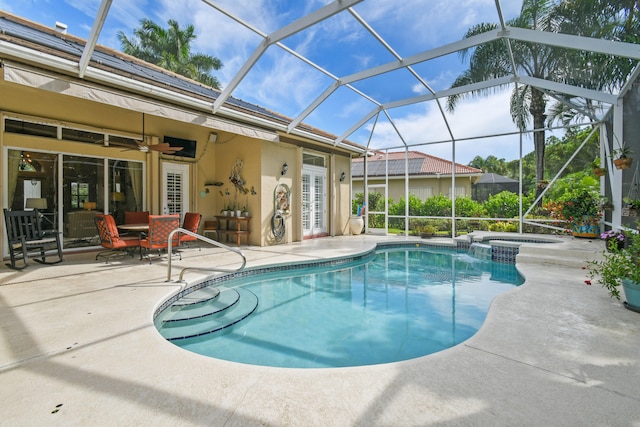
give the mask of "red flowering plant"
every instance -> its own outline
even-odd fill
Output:
[[[574,224],[582,222],[584,217],[594,217],[599,216],[599,195],[594,189],[582,187],[566,191],[563,195],[556,200],[545,203],[544,207],[550,212],[550,216],[559,222],[563,222],[566,229],[571,230]]]

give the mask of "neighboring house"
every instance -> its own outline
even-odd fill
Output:
[[[472,198],[479,202],[483,202],[489,199],[490,196],[505,191],[509,191],[518,194],[519,192],[519,181],[494,173],[485,173],[472,185]]]
[[[450,198],[452,193],[452,182],[453,162],[417,151],[408,151],[408,158],[405,152],[390,152],[386,154],[381,151],[375,151],[373,155],[367,158],[366,164],[369,190],[384,193],[386,172],[388,171],[388,180],[387,197],[396,202],[405,197],[405,177],[408,165],[409,192],[423,200],[432,196],[441,194]],[[457,197],[466,196],[471,196],[472,185],[482,174],[482,170],[455,163],[455,193]],[[352,169],[351,169],[354,194],[363,192],[365,159],[362,157],[352,159]]]
[[[340,180],[340,174],[349,171],[352,156],[363,154],[364,148],[346,141],[334,145],[336,137],[304,124],[287,129],[292,120],[279,114],[231,97],[213,114],[212,105],[220,92],[120,52],[99,46],[92,50],[86,63],[81,58],[86,41],[0,11],[0,170],[3,208],[24,209],[28,199],[37,199],[52,227],[62,232],[65,248],[98,245],[82,218],[91,216],[88,211],[112,213],[120,221],[125,211],[149,211],[153,214],[199,212],[205,220],[212,220],[230,203],[240,209],[247,205],[251,218],[250,244],[259,246],[299,241],[305,238],[345,233],[350,215],[350,180]],[[278,225],[278,239],[272,229],[277,209],[283,211],[284,230]],[[162,142],[184,147],[182,151],[167,154],[158,150]],[[236,192],[230,176],[239,171],[243,190]],[[6,255],[6,243],[3,226],[0,237]]]

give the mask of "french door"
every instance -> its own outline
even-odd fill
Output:
[[[189,165],[185,164],[163,163],[163,187],[162,212],[165,214],[180,214],[182,219],[189,208],[189,181],[188,177],[189,169]]]
[[[303,204],[302,217],[303,233],[304,237],[310,237],[326,235],[327,231],[327,220],[326,183],[327,177],[326,168],[314,166],[304,165],[302,173],[302,200]]]

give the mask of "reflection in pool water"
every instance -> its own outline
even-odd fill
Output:
[[[156,324],[162,335],[168,338],[194,335],[212,328],[202,326],[203,322],[223,329],[200,336],[172,340],[175,344],[194,352],[221,359],[257,365],[304,368],[360,366],[405,360],[437,352],[463,342],[474,334],[483,323],[489,306],[494,297],[522,283],[522,279],[513,265],[490,262],[451,250],[397,249],[377,250],[374,256],[362,261],[339,267],[291,270],[224,282],[215,291],[221,291],[208,303],[210,309],[197,308],[198,319],[171,322],[171,318],[180,317],[181,310],[166,310],[156,318]]]

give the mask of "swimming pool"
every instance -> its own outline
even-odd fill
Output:
[[[437,352],[461,343],[473,335],[482,325],[491,302],[495,296],[523,283],[514,265],[482,260],[456,251],[419,248],[380,248],[369,255],[325,266],[270,271],[229,280],[223,280],[174,301],[156,316],[155,324],[162,335],[184,349],[215,358],[250,364],[280,367],[311,368],[356,366],[386,363],[414,358]]]

